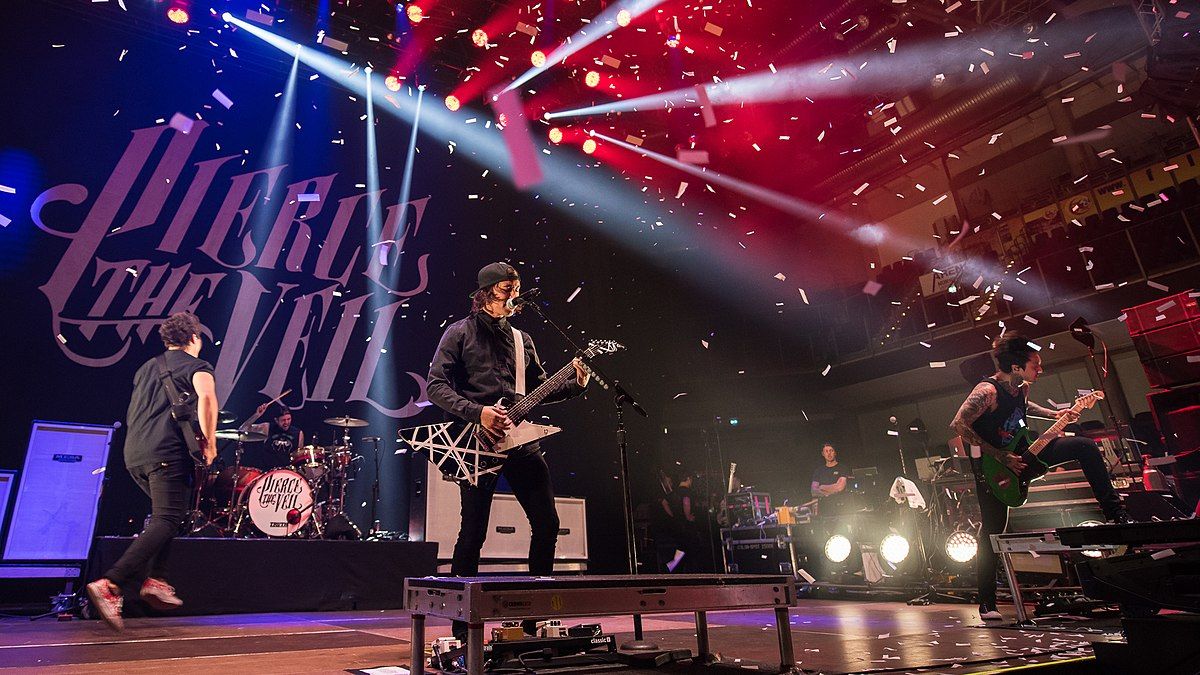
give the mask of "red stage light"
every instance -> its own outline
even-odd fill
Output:
[[[585,153],[590,155],[594,153],[597,148],[597,144],[595,140],[590,138],[584,141],[582,148]]]
[[[167,17],[171,22],[182,25],[188,23],[190,19],[189,13],[186,6],[179,4],[174,4],[167,11]]]
[[[539,50],[535,51],[531,54],[531,64],[535,67],[541,67],[545,64],[546,60],[546,56],[544,52]]]
[[[506,113],[500,113],[497,119],[497,124],[500,126],[505,126],[507,123],[507,117]]]
[[[548,137],[551,143],[555,144],[559,144],[563,139],[563,134],[562,130],[556,127],[552,127],[548,133]]]
[[[386,88],[391,91],[399,91],[401,87],[402,83],[401,79],[394,74],[390,74],[385,78],[384,83]]]
[[[453,112],[459,110],[461,104],[458,98],[454,95],[450,95],[445,98],[445,104],[448,109]]]
[[[594,71],[589,71],[585,77],[585,84],[589,87],[594,87],[598,85],[600,80],[600,76],[598,72]]]
[[[414,24],[420,23],[425,18],[421,7],[415,4],[410,4],[406,9],[406,15],[409,21]]]
[[[632,14],[627,10],[623,9],[618,12],[616,19],[617,24],[621,27],[626,27],[632,22]]]
[[[478,47],[485,47],[488,42],[488,34],[482,29],[476,29],[472,34],[471,38],[473,43]]]

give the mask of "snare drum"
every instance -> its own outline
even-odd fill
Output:
[[[287,469],[277,469],[261,475],[249,488],[242,493],[240,502],[255,527],[264,534],[273,537],[282,537],[292,535],[304,527],[312,516],[314,501],[310,484],[300,473]]]

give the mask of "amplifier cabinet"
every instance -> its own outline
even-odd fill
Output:
[[[438,543],[438,560],[449,560],[452,556],[460,524],[461,505],[458,484],[445,479],[431,462],[421,461],[425,466],[424,490],[414,490],[414,499],[422,501],[421,505],[414,504],[413,515],[423,506],[423,540]],[[522,508],[513,494],[496,493],[493,498],[487,534],[481,557],[482,562],[524,560],[528,557],[531,534],[530,526]],[[561,521],[555,553],[556,563],[567,562],[586,563],[588,555],[586,517],[586,502],[583,498],[555,497],[556,510]],[[410,535],[415,539],[416,523],[410,521]]]
[[[1198,307],[1198,294],[1194,291],[1184,291],[1170,296],[1136,306],[1125,310],[1127,329],[1131,335],[1136,335],[1192,319],[1200,318],[1200,307]]]
[[[1178,355],[1182,353],[1193,352],[1200,350],[1200,318],[1182,322],[1169,326],[1132,335],[1132,340],[1142,362]]]

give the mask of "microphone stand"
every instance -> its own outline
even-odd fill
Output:
[[[612,393],[616,419],[616,435],[619,455],[626,539],[629,555],[628,562],[629,574],[635,577],[638,573],[638,559],[633,519],[633,507],[629,481],[629,468],[626,431],[623,415],[626,404],[643,417],[648,416],[645,410],[618,380],[610,378],[591,361],[583,356],[583,350],[566,332],[547,316],[543,308],[538,303],[526,300],[520,307],[531,307],[542,319],[562,336],[586,365],[589,372],[602,388]],[[641,614],[634,614],[634,639],[620,646],[622,650],[644,652],[660,650],[657,645],[644,640]]]

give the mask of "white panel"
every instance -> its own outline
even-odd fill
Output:
[[[459,485],[450,481],[446,481],[431,463],[426,463],[426,525],[425,540],[438,543],[438,559],[451,559],[460,523]],[[484,560],[527,558],[531,535],[530,526],[522,508],[513,494],[497,493],[493,499],[487,537],[480,557]],[[587,560],[586,503],[584,499],[556,497],[555,501],[561,527],[570,531],[566,534],[560,534],[555,551],[555,560]]]
[[[4,553],[5,560],[83,560],[87,558],[93,533],[112,432],[112,427],[37,421],[33,426]]]

